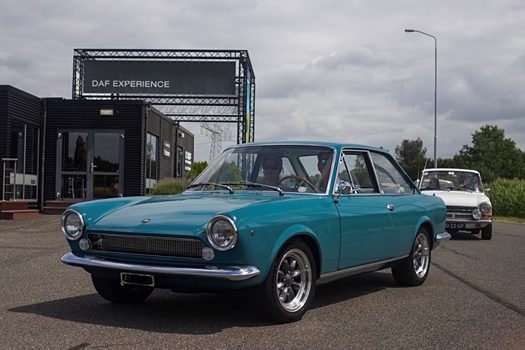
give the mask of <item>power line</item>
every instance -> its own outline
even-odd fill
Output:
[[[229,141],[231,140],[231,132],[229,128],[223,129],[220,125],[216,124],[209,126],[207,122],[205,122],[200,124],[201,128],[201,133],[205,133],[206,136],[210,136],[211,142],[209,160],[210,163],[221,153],[222,149],[222,140]]]

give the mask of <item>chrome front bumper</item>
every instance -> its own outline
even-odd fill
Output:
[[[118,262],[100,259],[95,257],[80,257],[68,252],[62,256],[61,261],[68,265],[89,268],[89,267],[142,273],[151,274],[156,274],[168,276],[188,276],[237,281],[247,280],[260,274],[260,270],[253,266],[245,266],[243,267],[233,266],[226,268],[218,268],[214,267],[204,268],[190,268],[176,267],[160,266]]]

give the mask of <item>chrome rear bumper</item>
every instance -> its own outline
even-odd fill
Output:
[[[442,241],[450,240],[451,236],[447,231],[440,233],[435,236],[435,240],[433,248],[437,247]]]

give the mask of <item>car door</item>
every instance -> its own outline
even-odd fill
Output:
[[[341,156],[337,173],[337,182],[350,187],[338,194],[337,207],[339,212],[341,224],[341,237],[339,269],[355,267],[391,258],[395,256],[397,249],[398,224],[395,211],[391,209],[392,199],[381,194],[380,188],[374,173],[374,169],[369,152],[365,150],[345,150]]]
[[[411,250],[419,222],[424,215],[426,215],[426,210],[421,203],[414,183],[408,177],[399,164],[388,153],[370,152],[371,158],[378,181],[381,194],[386,200],[392,211],[396,217],[397,233],[394,257],[399,257],[406,256]]]
[[[410,246],[416,219],[419,214],[414,212],[413,203],[413,186],[408,183],[391,157],[387,154],[362,150],[344,150],[339,162],[337,173],[338,182],[342,184],[341,188],[350,187],[339,192],[337,206],[341,220],[341,245],[339,269],[355,267],[396,258],[406,254],[405,248]]]

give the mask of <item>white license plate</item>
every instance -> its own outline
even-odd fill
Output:
[[[463,223],[446,223],[446,228],[449,229],[463,229],[465,228],[465,224]]]
[[[154,276],[150,275],[143,274],[127,273],[120,273],[120,281],[121,285],[136,285],[154,287],[155,285]]]

